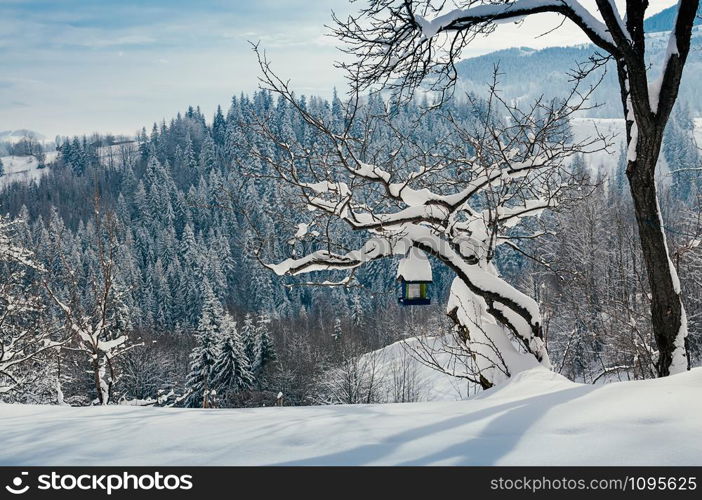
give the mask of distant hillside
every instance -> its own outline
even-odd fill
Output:
[[[528,102],[543,96],[548,98],[563,97],[571,86],[569,75],[578,62],[583,63],[596,52],[592,44],[567,47],[554,47],[538,50],[524,47],[502,50],[482,56],[463,60],[457,64],[460,86],[462,90],[480,94],[486,91],[486,85],[490,82],[494,66],[499,64],[500,76],[500,89],[505,98],[518,102]],[[697,84],[702,78],[702,27],[697,27],[693,35],[692,48],[689,54],[680,94],[680,102],[687,105],[693,115],[702,116],[702,97],[697,88]],[[613,118],[621,116],[620,92],[615,69],[611,63],[607,65],[603,80],[592,99],[593,103],[601,104],[598,108],[587,111],[589,116],[601,118]],[[647,40],[648,52],[647,56],[652,66],[652,71],[657,72],[663,59],[667,45],[667,33],[652,33]],[[601,70],[589,80],[594,83],[601,74]]]
[[[671,31],[675,21],[677,6],[673,6],[656,14],[645,20],[644,25],[646,32],[653,33],[651,32]],[[694,25],[698,25],[702,24],[702,4],[698,9],[698,16],[695,20]]]
[[[26,137],[30,137],[40,142],[46,141],[46,137],[39,133],[31,130],[23,129],[13,130],[0,131],[0,142],[8,142],[13,143],[17,142]]]

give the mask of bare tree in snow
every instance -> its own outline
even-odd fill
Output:
[[[393,127],[392,116],[360,104],[358,98],[347,104],[345,126],[336,127],[323,117],[311,115],[273,71],[259,52],[263,85],[286,101],[303,118],[314,137],[311,148],[292,137],[283,137],[262,118],[252,125],[276,147],[276,155],[253,151],[270,169],[271,175],[295,193],[301,202],[298,212],[310,214],[300,225],[292,241],[314,239],[318,249],[300,257],[295,256],[267,266],[279,275],[296,275],[318,271],[341,270],[350,272],[346,279],[322,284],[348,285],[355,269],[377,259],[405,256],[411,251],[429,255],[455,272],[447,310],[477,367],[474,381],[487,388],[524,369],[539,365],[550,366],[542,331],[542,322],[538,303],[503,280],[492,262],[499,246],[508,245],[518,250],[520,241],[538,236],[519,224],[566,199],[576,178],[567,166],[574,155],[605,146],[601,137],[574,144],[569,135],[568,118],[582,105],[588,94],[574,90],[571,99],[549,104],[539,101],[524,112],[502,101],[493,87],[488,101],[471,100],[472,126],[455,116],[446,116],[450,124],[445,139],[434,144],[422,144]],[[347,248],[345,241],[332,226],[337,223],[364,238],[357,248]],[[386,142],[373,143],[373,135],[388,134]],[[261,260],[270,262],[270,256],[262,255]]]
[[[67,270],[65,294],[57,292],[49,282],[44,283],[47,292],[64,317],[66,327],[75,342],[64,348],[82,352],[88,356],[98,402],[102,405],[108,405],[113,399],[113,388],[119,377],[116,363],[119,357],[134,348],[143,344],[133,342],[128,336],[130,315],[122,299],[127,289],[117,280],[116,257],[118,250],[116,222],[112,213],[100,214],[100,203],[96,200],[96,225],[94,247],[96,254],[97,269],[87,277],[88,282],[84,286],[79,271],[62,259]]]
[[[425,81],[432,89],[444,92],[452,87],[456,79],[455,65],[464,49],[478,36],[491,35],[499,23],[519,21],[527,16],[543,13],[555,13],[575,24],[604,54],[604,59],[612,59],[616,65],[626,126],[628,150],[626,171],[634,204],[638,229],[652,297],[651,306],[652,325],[658,349],[656,367],[659,377],[686,370],[689,364],[686,351],[687,321],[682,301],[679,278],[670,258],[658,201],[655,176],[664,130],[677,97],[683,71],[690,47],[691,31],[700,0],[678,0],[675,24],[669,36],[667,53],[659,75],[653,76],[645,59],[646,47],[644,21],[649,0],[626,0],[621,12],[614,0],[594,0],[598,13],[585,8],[581,0],[463,0],[455,3],[442,0],[370,0],[358,15],[342,19],[336,18],[335,35],[345,43],[345,51],[353,56],[353,61],[341,65],[348,70],[352,85],[357,92],[377,85],[393,91],[399,98],[407,98]]]
[[[365,354],[356,346],[352,344],[348,347],[342,347],[341,358],[337,364],[331,368],[323,371],[320,375],[317,388],[318,394],[314,401],[323,404],[367,404],[382,402],[381,391],[385,382],[382,377],[379,368],[381,355],[377,350]]]

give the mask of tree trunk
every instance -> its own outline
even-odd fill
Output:
[[[448,317],[452,320],[457,331],[458,336],[465,345],[470,345],[470,331],[466,326],[462,324],[458,317],[457,310],[453,309],[448,312]],[[477,375],[481,386],[484,391],[494,386],[494,384],[489,380],[484,375],[480,370]],[[477,361],[475,353],[471,351],[470,354],[474,361]]]
[[[628,159],[627,175],[633,200],[643,256],[651,292],[651,304],[652,326],[659,354],[656,364],[656,370],[659,377],[682,371],[689,368],[685,353],[686,318],[681,298],[679,279],[670,259],[657,196],[655,177],[655,169],[661,146],[663,128],[651,130],[638,130],[636,157]]]
[[[96,389],[97,394],[100,405],[105,405],[107,404],[104,400],[101,381],[100,374],[100,367],[97,355],[93,359],[92,363],[93,367],[94,377],[94,382]]]

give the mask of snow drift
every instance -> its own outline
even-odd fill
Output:
[[[11,465],[467,465],[702,465],[702,368],[661,379],[592,386],[573,383],[539,366],[515,376],[513,380],[469,400],[398,404],[216,410],[201,410],[123,407],[119,406],[82,408],[14,405],[0,405],[0,464]]]

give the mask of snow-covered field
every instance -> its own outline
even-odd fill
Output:
[[[97,154],[102,165],[111,168],[115,168],[126,163],[133,163],[139,155],[139,144],[136,142],[127,142],[108,146],[104,146],[97,148]]]
[[[468,400],[400,404],[218,410],[197,410],[133,407],[77,408],[42,406],[0,405],[0,465],[243,465],[266,464],[328,465],[612,465],[702,465],[702,368],[663,379],[592,386],[573,383],[541,367],[519,374],[511,382]]]
[[[601,171],[608,172],[613,172],[616,168],[620,153],[624,149],[626,149],[626,139],[625,124],[623,119],[597,118],[574,118],[571,123],[574,142],[589,141],[596,137],[600,134],[613,144],[607,150],[597,151],[586,155],[585,160],[593,172]]]
[[[48,172],[48,168],[38,169],[38,160],[33,156],[7,156],[1,158],[4,167],[5,175],[0,176],[0,188],[14,182],[26,182],[37,181]],[[45,162],[48,164],[56,160],[58,153],[54,151],[46,153],[46,158]]]
[[[620,155],[626,148],[626,138],[625,123],[623,119],[613,118],[574,118],[571,123],[574,142],[589,141],[601,134],[612,144],[605,150],[595,151],[584,156],[585,161],[592,173],[603,173],[611,178],[604,177],[606,182],[610,180],[617,167]],[[664,184],[670,183],[670,169],[664,155],[661,154],[658,161],[658,173],[660,182]],[[698,145],[702,143],[702,119],[695,117],[693,134]]]
[[[381,386],[379,393],[381,402],[396,402],[395,398],[399,383],[403,384],[407,392],[413,393],[414,401],[449,401],[464,400],[481,390],[463,378],[451,376],[438,371],[421,362],[413,352],[421,353],[424,345],[437,362],[448,369],[453,369],[457,372],[466,370],[458,362],[452,363],[453,357],[443,348],[441,339],[436,337],[421,339],[412,337],[389,345],[383,348],[364,355],[361,364],[366,370],[365,376],[370,376],[370,366],[374,368],[373,377],[377,385]]]

